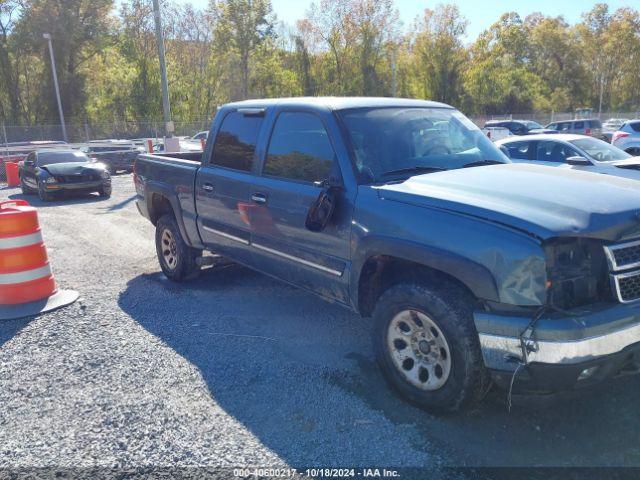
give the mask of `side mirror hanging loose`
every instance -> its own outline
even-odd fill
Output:
[[[318,182],[318,185],[323,187],[316,201],[311,205],[306,219],[305,226],[308,230],[315,232],[319,232],[325,229],[335,210],[337,188],[335,187],[329,186],[329,182],[324,181],[322,182]]]

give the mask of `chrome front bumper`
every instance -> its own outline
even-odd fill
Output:
[[[640,305],[620,304],[612,307],[571,317],[542,318],[537,322],[534,334],[526,341],[526,364],[537,363],[553,365],[575,365],[617,353],[630,346],[640,342]],[[522,340],[520,336],[531,320],[530,318],[512,317],[477,311],[474,316],[484,360],[487,367],[493,370],[514,371],[520,361],[525,363]]]

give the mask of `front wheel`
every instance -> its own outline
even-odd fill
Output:
[[[159,261],[163,273],[172,281],[179,282],[197,277],[200,270],[197,260],[202,254],[202,251],[189,247],[183,239],[174,216],[168,214],[161,217],[158,221],[156,227],[156,248]]]
[[[41,201],[45,202],[49,202],[53,200],[53,194],[50,192],[46,191],[45,186],[44,188],[43,182],[38,182],[38,196]]]
[[[434,412],[452,412],[468,406],[480,400],[487,390],[490,383],[484,364],[468,298],[454,285],[437,289],[425,285],[408,283],[393,286],[381,295],[373,313],[374,325],[374,346],[377,360],[389,384],[405,398],[423,409]]]
[[[25,195],[30,194],[32,193],[32,189],[27,186],[24,180],[24,177],[21,176],[20,179],[20,185],[22,193],[23,194]]]
[[[105,198],[110,198],[112,192],[112,188],[111,185],[103,185],[98,191],[100,197]]]

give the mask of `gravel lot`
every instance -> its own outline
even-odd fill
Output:
[[[621,378],[597,390],[544,407],[518,405],[508,414],[502,392],[492,392],[480,409],[455,416],[434,417],[408,405],[387,390],[371,356],[369,322],[311,295],[235,265],[210,269],[188,286],[171,284],[159,273],[153,240],[154,228],[136,212],[131,175],[114,177],[114,196],[107,201],[91,194],[43,204],[34,197],[26,198],[39,209],[44,236],[59,287],[79,290],[80,300],[68,308],[30,319],[0,322],[0,467],[138,466],[356,466],[371,467],[426,466],[640,466],[639,377]],[[0,188],[0,200],[22,198],[17,189]]]

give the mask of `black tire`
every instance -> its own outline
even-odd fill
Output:
[[[175,282],[179,282],[196,278],[199,274],[200,268],[196,261],[202,255],[202,251],[188,246],[183,239],[176,221],[173,215],[166,214],[159,219],[156,225],[156,248],[159,262],[162,270],[166,277]],[[164,237],[166,231],[174,243],[173,244]]]
[[[377,361],[380,366],[387,381],[401,396],[417,406],[431,412],[454,412],[468,407],[482,399],[490,387],[490,378],[484,364],[477,333],[473,322],[471,298],[454,285],[447,285],[436,288],[415,283],[405,283],[392,286],[381,295],[373,312],[374,328],[374,347]],[[442,333],[449,350],[450,360],[448,374],[443,385],[432,390],[426,390],[415,385],[399,370],[406,367],[403,362],[401,367],[394,364],[392,347],[402,353],[403,346],[396,347],[396,341],[391,342],[393,346],[388,345],[388,333],[396,315],[406,311],[417,312],[428,317]],[[425,369],[420,362],[416,364],[421,375]],[[409,364],[413,370],[414,364],[412,359]]]
[[[100,197],[105,198],[110,198],[112,193],[112,189],[111,185],[106,186],[104,184],[98,191]]]
[[[52,193],[51,192],[47,192],[44,187],[42,182],[38,181],[38,196],[41,201],[45,202],[49,202],[53,200],[54,198]]]

